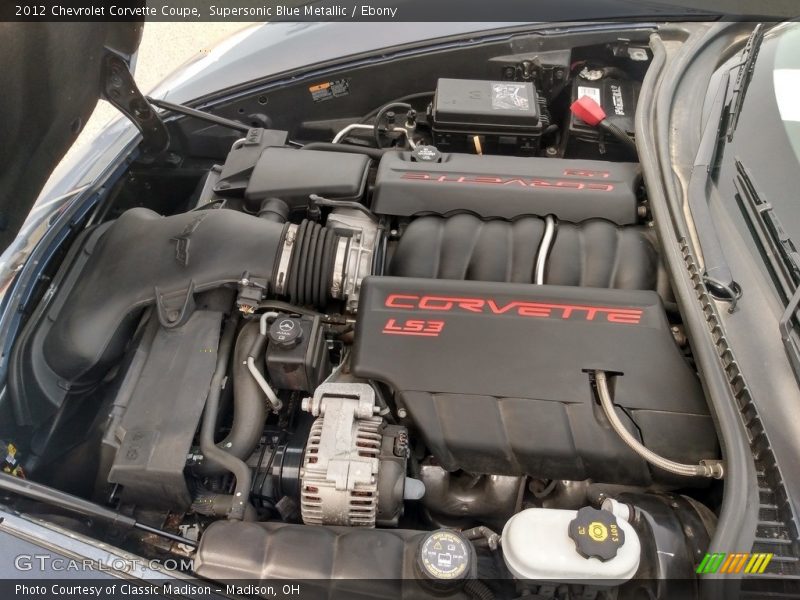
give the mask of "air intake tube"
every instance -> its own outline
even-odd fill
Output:
[[[126,212],[93,243],[85,245],[83,252],[89,256],[43,344],[46,363],[65,385],[86,384],[98,379],[120,357],[141,309],[156,302],[164,326],[180,323],[183,314],[191,309],[194,293],[239,284],[245,273],[250,281],[264,281],[267,295],[288,297],[293,303],[324,308],[330,299],[344,299],[335,284],[343,279],[347,266],[346,255],[349,241],[345,235],[307,221],[299,225],[285,224],[226,209],[198,211],[165,217],[144,208],[135,208]]]

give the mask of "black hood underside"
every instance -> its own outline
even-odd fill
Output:
[[[101,94],[103,57],[109,49],[128,60],[138,47],[142,32],[142,22],[120,23],[0,23],[0,83],[4,92],[0,95],[0,251],[4,251],[17,234],[42,188],[53,170],[74,142],[93,110]]]

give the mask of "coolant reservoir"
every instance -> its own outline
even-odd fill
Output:
[[[520,579],[567,582],[591,580],[594,585],[615,585],[628,580],[636,573],[640,561],[641,547],[637,533],[627,521],[608,511],[585,507],[578,511],[538,508],[526,509],[513,516],[506,524],[502,533],[502,546],[505,563],[513,575]]]

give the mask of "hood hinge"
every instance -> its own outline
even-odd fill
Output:
[[[168,149],[170,139],[168,131],[160,117],[138,88],[125,60],[117,54],[108,50],[103,60],[102,81],[102,90],[104,98],[124,114],[142,133],[141,149],[145,157],[152,157]]]

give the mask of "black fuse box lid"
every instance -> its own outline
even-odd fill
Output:
[[[540,125],[540,117],[536,90],[532,83],[527,82],[451,79],[443,78],[438,80],[433,106],[433,123],[435,129],[463,129],[472,131],[480,129],[511,129],[523,131],[527,128],[538,129]]]

